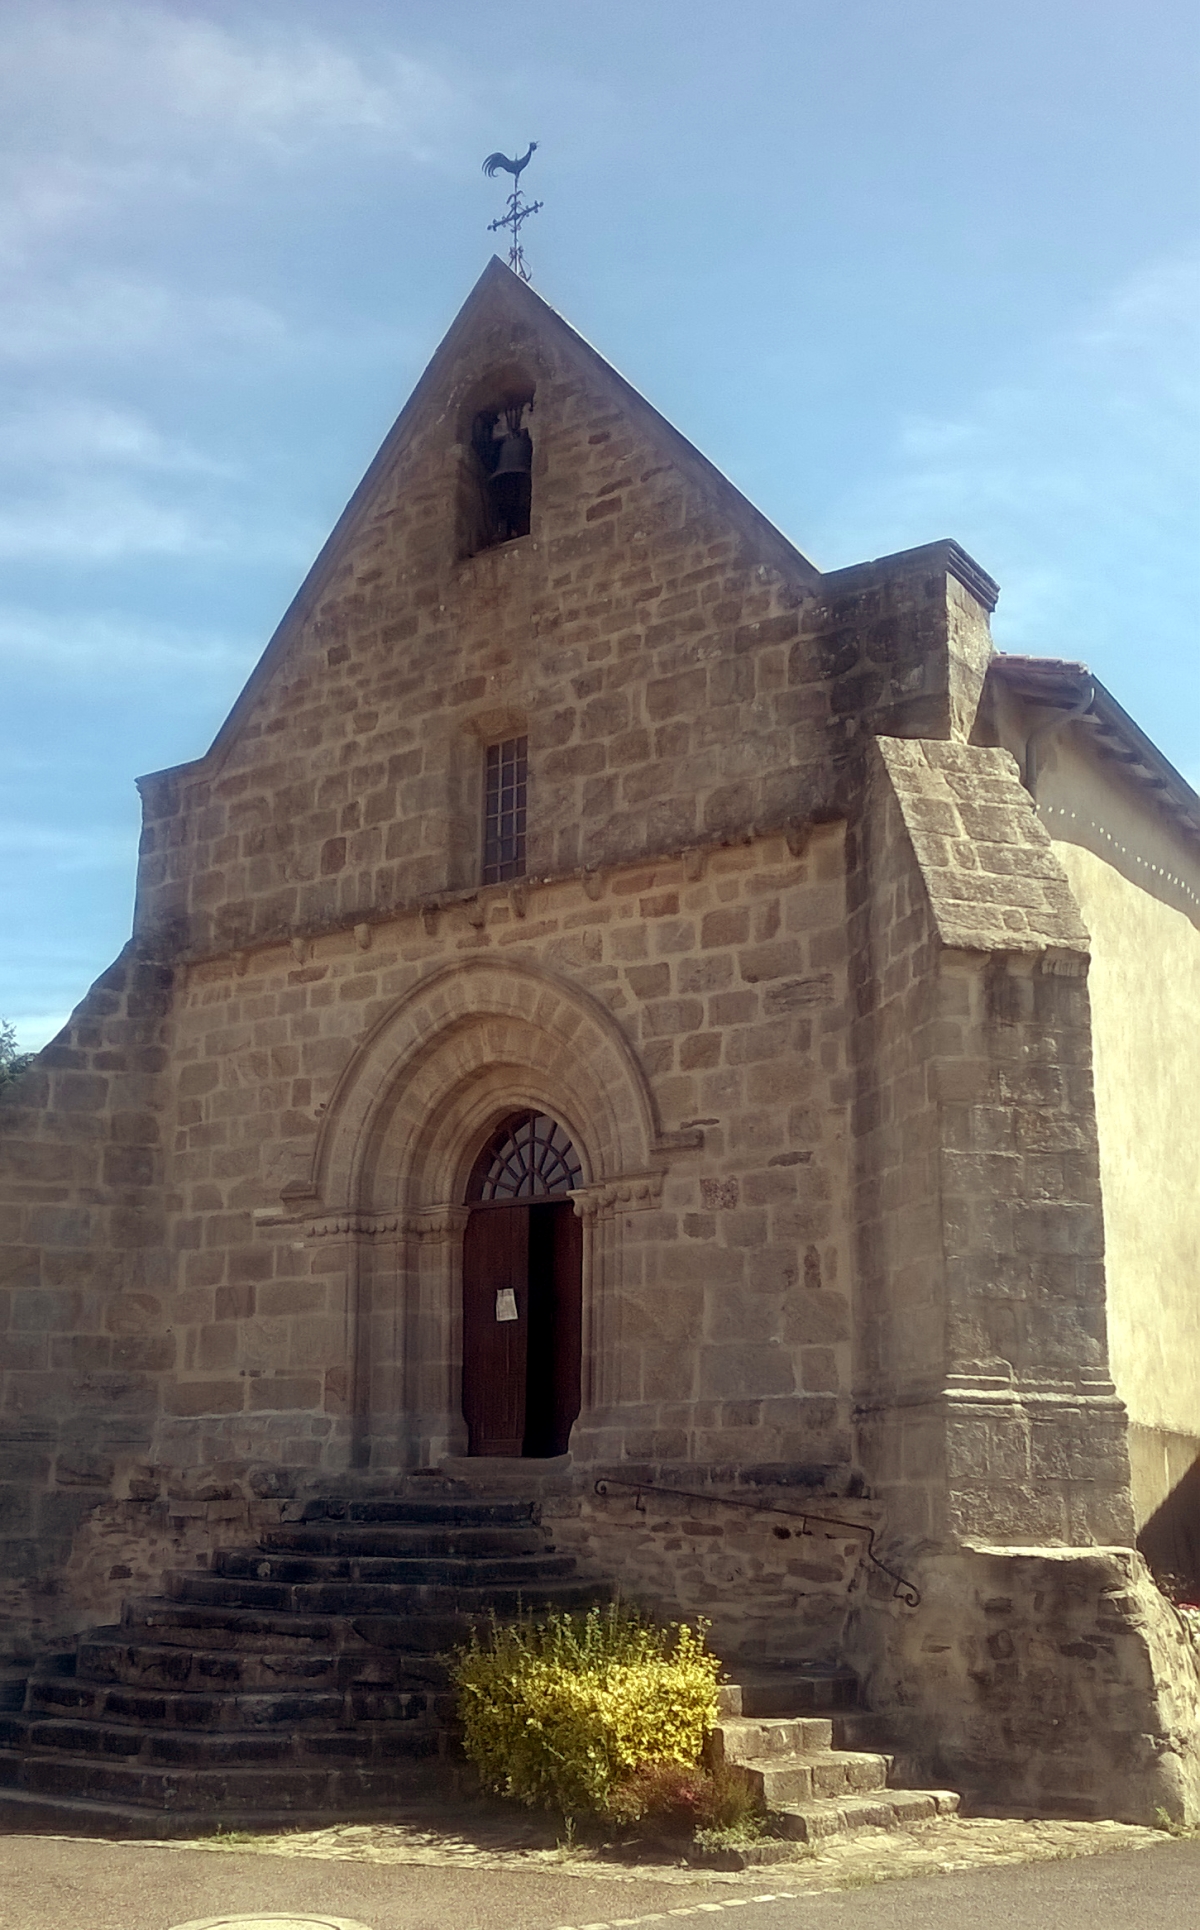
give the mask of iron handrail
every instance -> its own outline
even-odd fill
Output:
[[[756,1514],[776,1514],[801,1524],[800,1533],[805,1535],[811,1532],[808,1526],[810,1522],[843,1528],[867,1538],[864,1552],[867,1560],[894,1582],[893,1597],[914,1610],[921,1604],[921,1591],[882,1561],[874,1551],[875,1529],[867,1524],[819,1514],[808,1510],[800,1511],[788,1510],[757,1502],[712,1493],[684,1490],[644,1481],[633,1481],[613,1476],[597,1478],[593,1491],[602,1498],[607,1497],[610,1485],[634,1491],[636,1509],[645,1512],[642,1496],[650,1493],[738,1508]]]

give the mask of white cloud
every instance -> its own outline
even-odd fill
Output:
[[[139,471],[230,476],[232,469],[183,443],[164,436],[142,414],[83,399],[50,399],[0,418],[0,463],[60,468],[115,466]]]
[[[248,639],[127,618],[92,614],[52,616],[38,611],[0,607],[0,663],[10,674],[23,664],[82,677],[95,670],[112,679],[138,675],[150,678],[185,673],[193,686],[208,678],[224,687],[235,688],[262,646],[261,636]]]
[[[286,227],[295,227],[298,173],[318,168],[323,189],[368,149],[425,169],[449,164],[468,105],[468,91],[450,76],[382,40],[374,47],[287,21],[256,18],[254,8],[221,24],[173,4],[97,4],[84,0],[12,0],[4,12],[4,57],[0,67],[0,359],[20,368],[129,365],[148,355],[202,363],[213,356],[290,356],[307,349],[279,313],[258,298],[191,288],[189,227],[204,244],[224,223],[258,219],[284,181]],[[176,539],[160,528],[154,544],[172,547]]]
[[[467,109],[466,90],[437,67],[385,45],[360,53],[303,27],[244,17],[233,28],[171,8],[122,5],[70,5],[41,0],[9,11],[0,81],[0,122],[12,172],[5,197],[10,240],[55,233],[86,209],[167,183],[175,190],[185,181],[205,190],[252,157],[288,162],[328,148],[330,140],[370,140],[423,165],[437,164]]]
[[[39,0],[8,20],[6,65],[15,97],[10,122],[47,124],[70,136],[70,146],[90,144],[111,152],[129,151],[165,125],[209,135],[219,130],[261,142],[286,138],[302,143],[329,130],[386,132],[422,153],[430,130],[462,103],[459,89],[432,65],[383,46],[367,60],[312,30],[244,16],[236,29],[175,9],[141,5],[65,5]]]
[[[1071,328],[1047,342],[1007,379],[982,392],[970,407],[951,418],[923,417],[898,424],[892,464],[854,498],[835,504],[816,544],[831,566],[949,534],[966,543],[1004,582],[997,629],[1007,646],[1085,655],[1093,638],[1138,647],[1128,628],[1132,612],[1145,610],[1154,623],[1190,633],[1196,584],[1180,577],[1179,557],[1200,555],[1195,453],[1200,436],[1200,357],[1196,350],[1200,262],[1189,254],[1147,265]]]
[[[232,524],[222,528],[207,514],[159,501],[134,488],[108,480],[82,481],[28,502],[0,510],[0,556],[15,560],[58,559],[73,563],[104,562],[136,556],[162,555],[179,556],[202,554],[236,546],[238,533]]]
[[[175,355],[187,354],[203,343],[226,348],[279,350],[287,342],[287,327],[281,316],[256,300],[236,296],[194,297],[150,281],[97,273],[34,276],[18,273],[11,275],[0,303],[0,356],[19,363],[53,363],[82,354],[92,363],[169,347]]]
[[[0,500],[0,557],[23,562],[58,562],[75,566],[102,565],[144,557],[234,557],[306,566],[322,541],[322,532],[304,521],[283,521],[259,501],[247,502],[217,484],[229,473],[221,465],[145,430],[143,441],[122,452],[119,439],[122,429],[131,433],[137,418],[95,416],[61,423],[61,450],[19,489],[9,486]],[[77,435],[72,456],[68,438]]]
[[[316,34],[291,29],[239,36],[204,21],[159,18],[138,49],[147,77],[164,84],[170,108],[198,129],[231,128],[255,142],[306,145],[332,131],[386,134],[416,159],[432,159],[431,134],[458,105],[456,92],[429,64],[385,51],[371,67]]]
[[[22,153],[7,154],[0,151],[0,262],[23,263],[32,243],[77,225],[98,205],[100,183],[93,173],[61,157],[39,153],[34,158]]]

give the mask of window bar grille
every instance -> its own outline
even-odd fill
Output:
[[[524,876],[526,849],[527,738],[523,736],[488,746],[486,753],[485,814],[482,883],[489,884]]]

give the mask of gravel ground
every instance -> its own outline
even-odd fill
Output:
[[[1119,1823],[949,1817],[892,1830],[860,1829],[810,1850],[797,1844],[795,1860],[741,1873],[698,1872],[664,1850],[620,1851],[562,1842],[552,1823],[485,1804],[415,1809],[395,1824],[348,1825],[269,1836],[231,1835],[160,1846],[164,1849],[203,1850],[217,1856],[234,1851],[276,1857],[423,1865],[569,1874],[624,1883],[648,1879],[694,1887],[698,1880],[738,1888],[757,1888],[802,1875],[805,1890],[855,1888],[897,1878],[1075,1857],[1162,1845],[1161,1831]]]

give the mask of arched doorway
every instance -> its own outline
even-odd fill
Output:
[[[468,1220],[463,1248],[463,1407],[471,1455],[549,1457],[566,1452],[571,1427],[580,1410],[582,1297],[582,1228],[568,1193],[582,1185],[581,1163],[565,1130],[544,1112],[524,1111],[510,1115],[492,1133],[477,1159],[467,1187]]]

